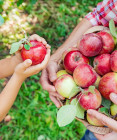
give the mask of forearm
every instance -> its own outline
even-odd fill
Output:
[[[92,27],[92,25],[88,20],[84,18],[75,28],[68,38],[63,44],[60,48],[59,46],[59,48],[51,57],[51,61],[53,58],[56,62],[57,61],[61,58],[63,52],[70,47],[74,46],[73,45],[77,44],[77,43],[80,39],[81,37],[84,33],[85,32],[91,27]]]
[[[19,59],[16,59],[16,56],[11,56],[13,57],[7,58],[0,60],[0,79],[7,77],[13,74],[14,70],[16,66],[17,65],[23,61]]]
[[[6,86],[3,90],[0,95],[0,121],[2,121],[12,106],[15,100],[19,90],[24,80],[25,79],[20,79],[17,75],[13,74],[13,75]]]

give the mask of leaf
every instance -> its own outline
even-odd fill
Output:
[[[85,113],[85,110],[81,106],[79,103],[77,103],[78,102],[78,99],[75,98],[75,99],[73,99],[71,103],[72,105],[76,105],[76,117],[80,118],[80,119],[84,119],[84,116],[85,114],[84,113]],[[77,105],[76,104],[77,104]]]
[[[116,27],[115,29],[115,24],[112,18],[109,22],[109,28],[112,35],[117,38]]]
[[[99,108],[99,112],[104,114],[108,116],[110,116],[109,113],[109,109],[105,108],[107,107],[101,107],[103,108]]]
[[[77,95],[75,94],[81,91],[80,87],[76,86],[77,87],[74,87],[71,91],[69,95],[70,95],[69,98],[69,99],[74,96]]]
[[[37,1],[38,0],[30,0],[31,4],[34,5]]]
[[[108,109],[109,109],[111,105],[111,101],[106,99],[103,97],[102,98],[102,105]]]
[[[59,126],[62,127],[67,125],[73,121],[76,115],[76,107],[73,105],[64,105],[66,106],[62,106],[59,110],[57,114],[57,121]]]
[[[4,20],[2,16],[0,14],[0,27],[4,22]]]
[[[94,94],[95,94],[95,86],[89,86],[88,91]]]
[[[27,51],[28,50],[30,49],[30,46],[27,44],[25,44],[24,47]]]
[[[11,45],[10,54],[12,54],[19,50],[19,48],[22,43],[20,42],[16,42]]]

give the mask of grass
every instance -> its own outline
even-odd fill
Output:
[[[41,0],[36,2],[36,0],[27,0],[24,2],[21,0],[16,1],[14,0],[3,0],[5,1],[0,0],[0,11],[3,16],[5,20],[5,24],[0,29],[0,57],[3,58],[9,55],[9,48],[11,43],[16,41],[22,38],[23,36],[21,29],[19,25],[22,25],[25,30],[30,34],[36,33],[45,38],[49,43],[52,47],[53,51],[59,47],[65,40],[72,31],[73,29],[78,23],[100,0],[93,1],[87,0],[83,0],[79,1],[75,0],[45,0]],[[72,123],[65,127],[61,128],[58,125],[56,121],[56,115],[57,109],[50,99],[49,100],[48,92],[43,90],[41,86],[38,81],[40,77],[41,73],[33,76],[27,79],[23,84],[20,90],[16,100],[12,108],[9,112],[13,119],[8,123],[4,122],[0,123],[0,136],[2,136],[3,140],[37,140],[35,139],[42,140],[80,140],[84,133],[86,129],[83,124],[77,121],[73,121]],[[2,90],[4,85],[3,83],[6,79],[0,80],[0,90]]]

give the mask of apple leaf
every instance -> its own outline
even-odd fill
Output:
[[[69,95],[70,95],[69,98],[69,99],[74,96],[77,95],[75,94],[81,91],[80,87],[76,86],[77,87],[74,87],[71,91]]]
[[[95,94],[95,86],[89,86],[88,91],[94,94]]]
[[[30,49],[30,46],[27,44],[25,44],[24,47],[27,51],[28,50]]]
[[[111,101],[106,99],[103,97],[102,98],[102,104],[105,108],[109,109],[111,105]]]
[[[72,100],[71,103],[72,105],[76,105],[76,117],[81,118],[79,119],[84,119],[84,117],[85,113],[84,115],[85,111],[78,102],[78,98],[77,100],[76,98]]]
[[[22,43],[20,42],[16,42],[11,45],[10,54],[12,54],[19,50],[19,48]]]
[[[115,24],[112,18],[109,22],[109,28],[112,35],[116,38],[117,38],[116,27],[115,29]]]
[[[0,14],[0,27],[4,22],[4,20],[2,16]]]
[[[99,108],[99,112],[104,114],[108,116],[110,116],[109,113],[109,109],[105,107],[101,107],[103,108]]]
[[[73,105],[64,105],[66,106],[62,106],[59,110],[57,114],[57,121],[59,126],[61,127],[65,126],[69,124],[75,119],[76,113],[76,107]]]

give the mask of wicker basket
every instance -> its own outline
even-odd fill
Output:
[[[86,120],[80,119],[76,117],[76,121],[77,120],[83,123],[86,128],[92,132],[103,135],[106,134],[110,133],[111,132],[113,131],[109,128],[107,127],[100,127],[94,126],[88,123]],[[87,31],[83,34],[94,33],[104,30],[108,32],[110,32],[109,29],[109,28],[101,26],[95,26],[87,30]],[[62,69],[63,69],[62,61],[60,60],[58,64],[61,70]]]

